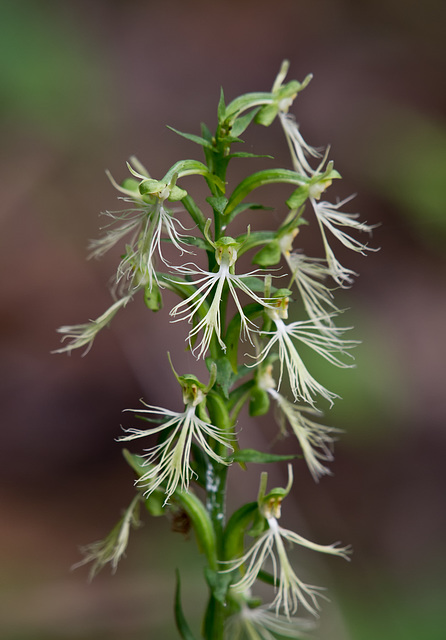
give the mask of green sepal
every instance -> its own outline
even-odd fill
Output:
[[[183,640],[196,640],[185,617],[182,609],[181,600],[181,588],[180,575],[178,569],[176,571],[176,584],[174,604],[174,614],[176,625],[180,635]]]
[[[298,455],[284,455],[264,453],[253,449],[241,449],[227,458],[232,462],[240,462],[260,464],[267,464],[292,460],[298,457]],[[276,490],[272,490],[271,494]]]
[[[150,179],[145,179],[139,185],[139,191],[142,196],[154,196],[159,198],[164,190],[168,189],[168,193],[167,200],[174,202],[181,200],[187,195],[187,191],[175,185],[170,187],[166,182]]]
[[[161,291],[158,285],[154,282],[152,282],[152,288],[146,286],[144,290],[144,302],[147,307],[151,310],[155,312],[159,311],[162,307],[163,303]]]
[[[272,104],[266,105],[260,109],[255,118],[255,123],[265,126],[270,126],[276,117],[279,109],[278,105],[279,104],[276,103]]]
[[[126,177],[121,183],[122,188],[132,191],[136,193],[138,192],[139,184],[138,180],[134,178]]]
[[[251,537],[256,538],[263,534],[267,526],[267,522],[264,516],[258,510],[253,521],[252,525],[250,529],[245,532]]]
[[[286,183],[293,184],[300,186],[308,184],[309,180],[306,176],[303,176],[294,171],[280,168],[259,171],[249,176],[237,185],[230,197],[224,213],[229,216],[238,204],[251,192],[261,186],[276,183]]]
[[[158,195],[161,191],[167,187],[167,184],[158,180],[153,179],[149,178],[151,179],[146,179],[140,182],[139,187],[139,191],[141,195],[150,195],[154,194]]]
[[[211,570],[209,567],[205,567],[204,571],[207,584],[208,584],[215,599],[223,604],[225,604],[228,589],[232,581],[232,576],[229,572],[227,573],[223,573],[216,571]]]
[[[256,264],[262,267],[266,267],[275,265],[280,262],[281,256],[281,250],[279,242],[276,239],[264,247],[253,256],[252,263]]]
[[[180,136],[185,138],[188,140],[198,144],[201,146],[206,147],[210,149],[214,149],[212,145],[209,141],[202,137],[197,135],[185,133],[178,130],[168,125],[167,124],[167,128],[171,130]]]
[[[228,202],[227,198],[223,196],[212,196],[205,199],[210,204],[212,208],[220,214],[223,214],[225,208]]]
[[[223,537],[223,556],[224,560],[232,560],[241,557],[244,551],[244,535],[250,524],[258,516],[258,507],[257,502],[252,502],[244,505],[233,513],[226,526]]]
[[[270,399],[269,394],[265,390],[258,387],[254,387],[251,391],[249,405],[249,415],[253,417],[265,415],[269,411],[270,405]]]

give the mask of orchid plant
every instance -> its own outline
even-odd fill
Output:
[[[200,381],[191,373],[179,375],[168,355],[174,378],[181,389],[184,411],[146,404],[130,411],[145,422],[148,428],[128,428],[119,440],[151,443],[137,454],[124,450],[124,456],[136,474],[136,494],[124,515],[105,540],[86,546],[81,564],[91,562],[91,577],[109,562],[114,570],[126,549],[131,528],[137,524],[141,504],[155,517],[180,511],[189,520],[206,560],[205,577],[210,591],[201,633],[206,640],[300,638],[312,627],[311,616],[318,616],[322,588],[304,582],[293,567],[284,543],[347,559],[351,550],[338,544],[317,544],[280,525],[282,503],[293,487],[292,461],[306,464],[315,482],[330,472],[336,429],[321,423],[322,412],[316,405],[321,398],[332,404],[337,395],[314,378],[300,348],[304,344],[333,366],[348,368],[355,341],[343,338],[347,328],[335,324],[339,311],[334,298],[334,289],[351,286],[354,273],[335,258],[335,243],[362,254],[371,249],[357,237],[356,232],[372,232],[372,226],[359,222],[356,214],[342,211],[349,199],[334,204],[320,199],[334,180],[341,177],[326,156],[305,141],[289,108],[310,80],[285,82],[289,64],[285,60],[270,92],[247,93],[226,104],[223,91],[218,105],[218,123],[214,135],[203,123],[200,135],[175,132],[203,148],[204,162],[190,159],[176,162],[161,179],[154,179],[135,157],[128,164],[130,176],[120,183],[109,177],[124,203],[124,211],[106,214],[109,220],[102,237],[90,243],[91,255],[97,258],[119,243],[125,244],[112,286],[113,303],[107,311],[89,323],[59,328],[65,342],[58,352],[69,353],[78,348],[89,349],[98,333],[134,298],[141,294],[149,310],[160,311],[166,289],[180,298],[170,311],[172,322],[188,322],[187,347],[197,359],[204,359],[209,372],[208,380]],[[230,160],[264,157],[231,149],[250,125],[270,126],[277,121],[291,153],[291,168],[270,168],[251,173],[232,188],[225,179]],[[267,491],[268,475],[262,471],[258,496],[226,517],[226,481],[229,467],[288,462],[288,486]],[[294,454],[286,456],[239,447],[238,434],[245,404],[252,416],[264,415],[274,407],[280,434],[292,433],[297,437]],[[234,218],[248,211],[266,208],[249,200],[256,188],[275,183],[283,183],[288,198],[278,206],[285,210],[279,228],[262,230],[246,227],[243,233],[229,235]],[[323,256],[309,257],[293,245],[314,218],[322,237]],[[204,210],[184,188],[189,175],[201,175],[209,190]],[[174,610],[177,627],[183,640],[195,639],[181,606],[180,580],[178,575]],[[262,603],[255,591],[260,580],[271,589],[271,603]],[[255,268],[245,273],[238,260],[249,253]],[[298,319],[288,322],[289,304]],[[186,213],[193,221],[187,225],[179,219]]]

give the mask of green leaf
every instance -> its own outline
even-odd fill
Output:
[[[218,213],[223,214],[225,208],[228,202],[227,198],[223,196],[212,196],[205,199],[211,205],[213,209],[217,211]]]
[[[181,200],[183,205],[190,215],[195,223],[197,225],[201,232],[203,232],[206,223],[206,219],[201,211],[192,198],[188,195]]]
[[[210,149],[214,149],[213,148],[212,144],[207,140],[200,136],[192,134],[185,133],[178,130],[168,125],[167,124],[167,128],[190,141],[197,143],[201,146],[206,147]]]
[[[229,390],[232,384],[233,370],[230,362],[227,357],[223,357],[216,360],[217,370],[217,378],[216,382],[221,388],[225,397],[229,399]]]
[[[163,183],[169,184],[174,176],[176,175],[177,179],[185,176],[194,175],[202,175],[208,180],[214,183],[224,192],[225,188],[225,184],[217,175],[210,173],[208,167],[199,161],[191,159],[187,159],[179,161],[172,166],[162,179]]]
[[[147,510],[152,516],[157,517],[165,515],[165,494],[161,491],[157,490],[152,492],[149,496],[145,497],[144,503]]]
[[[234,152],[236,153],[232,153],[227,156],[229,158],[265,158],[274,159],[274,157],[270,155],[264,154],[256,154],[248,152]]]
[[[231,134],[237,137],[243,133],[247,128],[250,124],[258,112],[260,108],[255,108],[243,116],[236,119],[231,129]]]
[[[251,249],[257,246],[264,244],[268,244],[276,239],[277,233],[273,231],[255,231],[248,234],[244,234],[237,237],[237,241],[242,245],[237,253],[239,257]]]
[[[205,240],[202,237],[188,236],[185,235],[181,237],[182,241],[189,245],[192,245],[204,250],[209,251],[209,250],[214,251],[213,247]]]
[[[267,104],[271,104],[274,100],[272,93],[262,92],[255,92],[253,93],[244,94],[235,99],[227,106],[225,116],[227,120],[236,119],[239,114],[250,109]]]
[[[264,285],[264,281],[261,279],[254,276],[243,277],[243,283],[252,291],[259,292],[263,292],[265,287]],[[237,286],[237,282],[233,283]]]
[[[138,477],[138,478],[142,476],[147,470],[147,466],[144,466],[144,457],[133,454],[127,449],[123,449],[122,452],[123,455],[130,467],[134,470]]]
[[[296,459],[299,455],[282,455],[265,453],[252,449],[242,449],[227,458],[233,462],[243,462],[261,464],[267,464]]]
[[[275,265],[280,261],[281,257],[281,250],[279,242],[276,240],[263,247],[260,251],[256,253],[252,260],[253,264],[256,264],[262,267],[266,267],[270,266]]]
[[[286,183],[293,184],[300,186],[307,184],[310,180],[305,176],[303,176],[294,171],[280,168],[270,169],[257,172],[249,176],[236,187],[229,199],[228,205],[225,210],[225,215],[230,215],[237,205],[251,192],[261,186],[276,183]]]
[[[174,613],[176,625],[180,635],[183,640],[196,640],[185,617],[182,609],[181,600],[181,588],[180,575],[178,569],[176,571],[176,585],[174,605]]]
[[[220,97],[218,105],[217,113],[218,117],[218,121],[221,122],[225,119],[226,111],[225,101],[224,96],[223,88],[221,88],[220,93]]]
[[[232,577],[231,573],[223,573],[211,570],[206,566],[204,570],[206,580],[216,600],[224,604],[225,604],[228,588],[232,581]]]
[[[287,206],[291,209],[296,209],[303,205],[308,198],[309,194],[308,186],[307,185],[300,187],[296,190],[291,195],[286,202]]]

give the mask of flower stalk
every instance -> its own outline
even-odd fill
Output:
[[[194,358],[206,361],[210,380],[204,384],[192,373],[179,375],[168,358],[184,404],[180,411],[142,402],[142,408],[126,410],[150,426],[143,428],[128,425],[119,441],[145,447],[136,454],[125,451],[125,456],[136,475],[136,495],[122,519],[105,540],[85,548],[82,563],[92,562],[91,576],[109,563],[114,571],[127,546],[131,528],[138,523],[137,508],[143,503],[152,516],[180,519],[194,530],[198,546],[205,556],[205,578],[210,591],[200,636],[206,640],[301,638],[315,625],[305,615],[318,616],[323,588],[305,583],[293,566],[287,549],[292,546],[349,560],[350,549],[338,544],[317,544],[280,525],[282,504],[293,484],[293,465],[306,464],[315,482],[331,473],[334,440],[341,429],[320,424],[321,412],[317,405],[321,397],[332,404],[338,396],[315,378],[306,362],[305,349],[310,349],[330,365],[343,368],[352,366],[346,358],[358,342],[342,338],[347,328],[335,324],[340,313],[336,301],[336,289],[352,285],[354,272],[340,263],[329,241],[332,237],[343,246],[361,255],[372,249],[355,235],[364,231],[369,235],[374,227],[360,222],[357,215],[341,211],[351,198],[334,203],[320,198],[340,176],[325,152],[308,145],[290,108],[312,78],[285,82],[289,64],[285,60],[270,91],[243,94],[226,104],[222,91],[217,111],[218,123],[214,134],[203,124],[200,135],[173,131],[201,148],[205,161],[191,159],[176,161],[161,179],[155,179],[135,157],[127,164],[131,176],[120,183],[108,175],[125,206],[123,211],[110,213],[102,237],[90,243],[90,256],[100,258],[115,245],[123,248],[111,289],[114,301],[106,312],[89,323],[60,327],[59,332],[70,341],[57,352],[89,349],[98,335],[129,302],[141,294],[150,311],[161,312],[165,290],[179,298],[166,314],[166,320],[190,324],[185,340]],[[290,151],[290,166],[248,171],[238,185],[225,182],[230,161],[254,163],[260,155],[232,150],[248,127],[276,125]],[[281,464],[288,462],[288,485],[267,491],[268,474],[262,471],[257,501],[245,503],[227,517],[228,476],[232,465]],[[243,424],[245,406],[253,417],[274,411],[281,437],[293,433],[296,445],[288,456],[241,447],[239,439]],[[257,229],[255,213],[247,227],[232,224],[236,217],[264,207],[251,201],[251,193],[260,194],[272,184],[281,184],[288,197],[278,202],[272,229]],[[178,572],[174,616],[181,638],[195,638],[181,604],[181,580]],[[299,243],[309,227],[320,232],[323,256],[307,257]],[[204,180],[209,191],[205,207],[198,205],[188,187],[188,178],[194,174]],[[254,593],[259,580],[272,586],[271,601],[263,603]],[[240,262],[243,255],[260,267],[248,271]],[[287,289],[275,287],[278,277],[285,277]],[[306,211],[310,211],[310,224],[304,227]]]

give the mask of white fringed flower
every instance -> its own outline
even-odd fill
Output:
[[[292,282],[296,282],[297,287],[308,315],[319,327],[323,333],[328,326],[332,332],[334,327],[333,318],[333,314],[339,311],[334,301],[332,292],[326,285],[324,281],[327,277],[331,275],[331,271],[324,262],[323,260],[316,258],[310,258],[301,253],[296,251],[291,253],[284,254],[289,267],[292,272]]]
[[[108,229],[102,238],[90,242],[90,257],[100,257],[126,236],[130,234],[130,238],[126,246],[126,252],[117,269],[115,284],[133,292],[142,284],[152,289],[154,280],[158,285],[155,260],[157,255],[165,265],[170,266],[162,252],[161,245],[164,234],[181,254],[193,252],[186,249],[179,229],[185,230],[183,225],[166,209],[162,200],[157,199],[153,204],[141,203],[138,208],[133,208],[117,213],[106,213],[113,220],[112,224],[117,223],[116,227]]]
[[[115,526],[105,539],[100,541],[94,542],[81,548],[81,552],[84,556],[83,560],[73,565],[72,570],[93,561],[89,576],[90,581],[106,564],[110,563],[112,568],[113,573],[116,571],[118,563],[124,555],[128,544],[130,529],[139,526],[138,511],[141,495],[137,494],[125,512],[121,520]]]
[[[294,571],[289,560],[285,549],[284,540],[292,544],[297,544],[312,550],[342,557],[348,560],[349,548],[340,548],[337,543],[330,545],[318,545],[289,530],[282,528],[275,517],[266,517],[267,529],[241,558],[230,562],[230,570],[246,565],[245,572],[241,579],[232,585],[233,589],[245,591],[250,589],[256,580],[260,571],[264,566],[269,557],[272,563],[274,579],[276,584],[276,596],[271,606],[275,608],[277,613],[282,610],[287,617],[295,613],[300,602],[312,615],[317,615],[319,604],[317,598],[321,596],[321,587],[309,585],[300,580]]]
[[[353,195],[335,204],[324,201],[318,201],[316,198],[310,197],[310,201],[317,219],[323,240],[328,265],[331,274],[333,278],[339,285],[344,287],[350,285],[355,272],[342,266],[335,256],[333,251],[327,239],[326,230],[330,231],[338,241],[339,241],[347,248],[364,255],[366,251],[376,251],[377,249],[370,248],[365,244],[350,236],[344,229],[345,228],[371,233],[375,225],[368,225],[357,220],[359,214],[353,214],[345,213],[339,210],[346,202],[350,201]]]
[[[345,363],[337,357],[336,353],[347,354],[346,350],[356,346],[358,342],[351,340],[341,340],[337,334],[346,329],[335,328],[330,333],[321,334],[319,324],[314,320],[296,321],[286,325],[277,311],[267,310],[268,314],[276,325],[276,330],[272,332],[262,332],[262,334],[271,336],[268,342],[258,356],[257,361],[262,362],[270,353],[274,345],[278,345],[279,351],[280,371],[278,389],[280,388],[284,369],[286,369],[289,379],[292,392],[296,400],[302,399],[313,406],[315,402],[313,396],[319,394],[333,404],[333,399],[339,396],[324,387],[310,374],[296,348],[293,341],[298,340],[309,347],[332,364],[339,367],[344,368],[352,366]]]
[[[194,293],[178,304],[170,311],[170,315],[174,317],[180,315],[174,322],[186,319],[191,323],[201,306],[206,300],[208,296],[212,296],[212,300],[207,311],[190,332],[187,339],[191,345],[195,337],[203,330],[203,336],[200,342],[193,348],[193,352],[198,351],[197,358],[204,356],[209,347],[213,335],[215,335],[222,350],[226,352],[226,346],[221,337],[221,302],[224,286],[227,284],[240,316],[241,326],[241,333],[252,342],[251,332],[259,333],[256,325],[246,317],[236,291],[236,287],[256,302],[266,307],[268,306],[267,301],[261,298],[248,287],[244,280],[260,272],[256,270],[245,274],[237,275],[231,272],[237,258],[237,242],[231,238],[221,238],[216,245],[216,260],[219,267],[218,272],[208,272],[194,265],[190,266],[174,267],[177,272],[186,276],[203,276],[192,283],[198,287]]]
[[[279,118],[287,140],[291,155],[293,164],[295,171],[307,177],[313,176],[319,169],[314,170],[308,162],[307,157],[320,158],[322,154],[316,149],[308,144],[304,139],[299,130],[299,126],[295,120],[293,115],[279,111]]]
[[[331,475],[331,470],[323,463],[332,461],[334,457],[332,452],[334,440],[333,434],[341,431],[333,427],[328,427],[312,420],[310,416],[320,417],[321,412],[312,408],[295,404],[289,401],[274,389],[270,388],[266,391],[277,401],[278,418],[281,429],[285,431],[287,422],[298,440],[308,467],[316,483],[322,475]]]
[[[288,558],[285,548],[284,541],[302,546],[312,550],[349,559],[350,547],[340,547],[338,542],[330,545],[320,545],[312,542],[294,532],[283,528],[279,525],[278,520],[281,516],[281,507],[283,499],[288,495],[292,487],[293,481],[292,465],[288,465],[289,480],[286,489],[274,489],[266,495],[267,473],[263,472],[261,476],[258,498],[257,502],[259,514],[264,517],[266,529],[258,538],[246,553],[239,558],[225,562],[229,567],[223,573],[233,571],[243,566],[243,574],[241,578],[231,585],[231,589],[242,596],[249,592],[268,559],[271,561],[276,592],[275,598],[271,605],[278,615],[282,610],[287,619],[297,611],[299,603],[312,614],[317,616],[317,612],[319,608],[318,597],[322,597],[321,588],[304,583],[295,573]]]
[[[305,636],[306,633],[314,629],[314,625],[313,621],[302,618],[291,618],[278,613],[274,613],[263,606],[251,607],[243,603],[239,611],[228,618],[225,627],[225,640],[276,640],[277,636],[285,638],[298,640]]]
[[[201,419],[196,414],[196,402],[191,402],[186,405],[184,412],[176,412],[159,407],[145,404],[147,410],[130,409],[139,414],[146,414],[156,418],[167,419],[161,425],[144,430],[132,429],[125,430],[129,434],[118,439],[122,441],[127,441],[156,434],[165,431],[169,434],[164,441],[157,445],[146,450],[144,466],[148,466],[149,470],[140,477],[137,482],[146,488],[145,495],[149,495],[159,487],[162,483],[166,482],[166,503],[180,484],[182,490],[187,491],[193,471],[190,465],[191,442],[195,439],[209,456],[218,463],[227,465],[227,461],[215,453],[208,443],[207,438],[213,439],[228,448],[232,448],[227,438],[222,436],[220,429]]]
[[[131,299],[133,295],[127,295],[117,301],[112,305],[100,317],[87,323],[75,325],[69,325],[63,326],[57,329],[58,333],[64,334],[61,341],[68,339],[72,340],[68,344],[61,348],[53,352],[60,353],[66,352],[71,353],[72,350],[79,348],[86,347],[85,355],[90,349],[96,336],[114,317],[119,310],[124,307]]]

